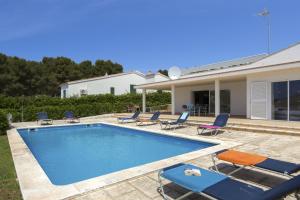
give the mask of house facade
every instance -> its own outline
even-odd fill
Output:
[[[122,73],[92,78],[68,82],[60,85],[61,91],[61,98],[78,97],[86,95],[109,94],[119,95],[129,93],[140,93],[143,91],[140,89],[135,89],[134,85],[135,86],[141,84],[150,83],[169,80],[169,78],[160,73],[153,74],[153,73],[144,74],[135,70],[134,72]]]
[[[144,90],[144,95],[148,89],[156,89],[171,90],[172,96],[172,114],[179,113],[185,109],[184,106],[192,105],[199,108],[199,114],[205,113],[217,115],[220,113],[229,113],[234,116],[238,116],[253,119],[285,120],[296,121],[300,121],[300,44],[297,44],[270,55],[259,55],[233,60],[197,67],[186,69],[182,69],[182,74],[178,79],[138,85],[136,88]],[[145,104],[146,99],[143,99]]]

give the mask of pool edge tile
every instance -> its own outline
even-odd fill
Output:
[[[68,198],[77,195],[120,182],[135,178],[136,177],[154,172],[165,167],[173,165],[178,163],[185,162],[207,155],[211,154],[219,150],[236,147],[243,144],[233,141],[225,141],[214,139],[203,138],[195,136],[186,136],[168,131],[163,131],[151,130],[138,127],[130,127],[118,124],[95,120],[94,122],[82,123],[80,124],[96,123],[100,123],[132,129],[146,131],[164,135],[188,139],[212,143],[217,143],[218,145],[180,155],[134,167],[115,172],[86,180],[63,186],[53,185],[19,134],[16,128],[7,131],[8,138],[20,186],[24,200],[51,200]],[[29,128],[33,126],[22,126],[25,128]],[[24,158],[26,158],[26,162],[24,165]],[[33,168],[35,172],[31,172]],[[34,126],[35,127],[41,127],[39,126]]]

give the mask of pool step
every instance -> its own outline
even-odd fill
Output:
[[[253,120],[253,123],[246,123],[234,122],[234,119],[230,119],[228,123],[228,127],[233,130],[241,130],[255,132],[261,132],[278,134],[279,133],[283,133],[300,135],[300,127],[292,127],[276,125],[269,125],[257,124],[255,120]],[[202,120],[188,120],[188,123],[192,125],[206,124],[213,123],[213,120],[204,120],[200,119]],[[166,120],[171,120],[170,118]]]
[[[282,135],[300,136],[300,131],[292,130],[281,129],[275,128],[262,128],[258,127],[254,128],[255,127],[238,126],[230,126],[230,129],[233,130],[245,131],[261,133],[277,134]]]
[[[231,118],[228,123],[228,125],[226,129],[251,132],[261,133],[276,134],[285,135],[300,136],[300,125],[298,126],[293,126],[279,125],[275,124],[278,122],[273,122],[271,123],[267,121],[266,124],[262,124],[262,122],[261,121],[253,120],[248,120],[252,122],[251,123],[243,122],[239,122],[239,119],[235,120],[234,118]],[[208,117],[206,118],[202,117],[199,119],[196,117],[191,116],[187,122],[189,125],[196,126],[202,124],[206,124],[213,123],[214,119],[213,117]],[[166,115],[161,115],[160,119],[163,120],[175,120],[179,117],[178,116]],[[152,115],[150,114],[143,114],[142,117],[148,118]],[[122,115],[118,115],[118,117],[127,116],[129,115],[127,114],[120,114]]]
[[[245,126],[237,124],[231,124],[229,123],[227,127],[224,129],[230,130],[243,131],[259,133],[278,134],[283,135],[300,136],[300,130],[291,130],[279,128],[275,127],[276,128],[269,126],[268,128],[267,126],[261,127],[249,126]],[[200,124],[204,124],[205,123],[193,122],[189,121],[188,123],[189,125],[196,126]]]

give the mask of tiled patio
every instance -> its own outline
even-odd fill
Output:
[[[299,135],[300,137],[300,122],[292,121],[270,120],[254,120],[243,118],[234,117],[234,116],[229,119],[227,127],[228,129],[241,131],[252,132],[256,132],[261,133],[261,132],[274,134],[287,135]],[[215,117],[209,116],[190,116],[187,122],[191,125],[195,125],[203,123],[211,123],[214,121]],[[174,119],[172,120],[178,119],[178,115],[162,114],[160,118],[166,120]],[[142,114],[142,117],[149,117],[153,114]],[[115,116],[126,116],[130,115],[125,113],[123,114],[118,114]]]
[[[235,141],[245,143],[237,149],[253,152],[292,162],[300,163],[300,137],[296,136],[282,135],[273,135],[262,133],[258,133],[239,131],[232,131],[228,132],[222,133],[215,137],[216,139],[225,140],[237,140]],[[155,172],[112,185],[69,198],[67,200],[90,200],[94,199],[101,200],[152,200],[157,200],[162,198],[157,191],[158,184],[157,181],[157,172]],[[254,181],[261,184],[269,186],[273,186],[281,182],[283,179],[272,175],[268,175],[248,170],[244,170],[237,174],[238,177],[243,177],[243,179]],[[167,184],[165,188],[168,195],[172,197],[176,197],[186,192],[184,189],[172,184],[165,182]],[[207,168],[212,166],[212,164],[210,156],[206,156],[190,161],[190,163]],[[104,118],[99,116],[100,117],[95,117],[83,119],[82,122],[94,122],[101,118],[101,121],[104,121],[112,123],[116,123],[116,118],[109,116]],[[175,130],[175,133],[191,135],[196,135],[196,130],[194,126],[190,126],[188,127]],[[160,125],[153,125],[151,126],[144,126],[143,128],[151,130],[156,130],[160,129]],[[185,199],[206,199],[197,195],[193,195]],[[232,170],[229,166],[224,165],[223,172]],[[127,127],[136,126],[134,122],[126,125]],[[36,123],[29,123],[23,124],[19,123],[18,126],[28,125]],[[64,123],[61,121],[55,121],[55,124],[59,124]],[[213,136],[198,136],[201,137],[211,138]],[[292,195],[286,199],[295,199]]]
[[[280,159],[300,163],[300,145],[299,147],[300,137],[292,136],[273,135],[261,133],[243,132],[234,131],[234,132],[219,134],[216,138],[224,140],[228,140],[235,139],[246,144],[238,148],[238,149],[257,153],[270,156]],[[100,189],[78,196],[69,199],[84,200],[100,199],[103,200],[148,200],[146,199],[158,200],[162,198],[156,190],[158,186],[157,179],[157,173],[153,173],[120,183]],[[282,181],[282,179],[277,177],[256,173],[246,170],[236,175],[246,177],[246,179],[257,181],[266,185],[272,186]],[[173,184],[168,184],[166,187],[166,191],[171,197],[175,197],[187,191]],[[202,167],[208,167],[212,166],[211,158],[207,156],[192,161],[190,162]],[[183,134],[196,135],[195,127],[189,127],[176,130],[175,132]],[[160,129],[159,125],[154,125],[152,126],[145,126],[144,129]],[[206,199],[197,195],[193,195],[185,199]],[[105,118],[105,121],[112,122],[116,122],[116,118]],[[290,196],[286,199],[294,199],[294,197]],[[126,126],[136,126],[132,123]],[[227,166],[226,170],[231,170]],[[210,136],[200,136],[203,137],[212,137]]]

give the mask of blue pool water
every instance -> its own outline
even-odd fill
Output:
[[[144,164],[212,146],[216,144],[214,144],[161,135],[149,132],[136,130],[101,124],[95,124],[90,126],[84,125],[79,125],[58,127],[40,128],[35,131],[28,131],[28,129],[19,129],[18,131],[25,142],[53,184],[58,185],[65,185],[114,172],[128,168]]]

